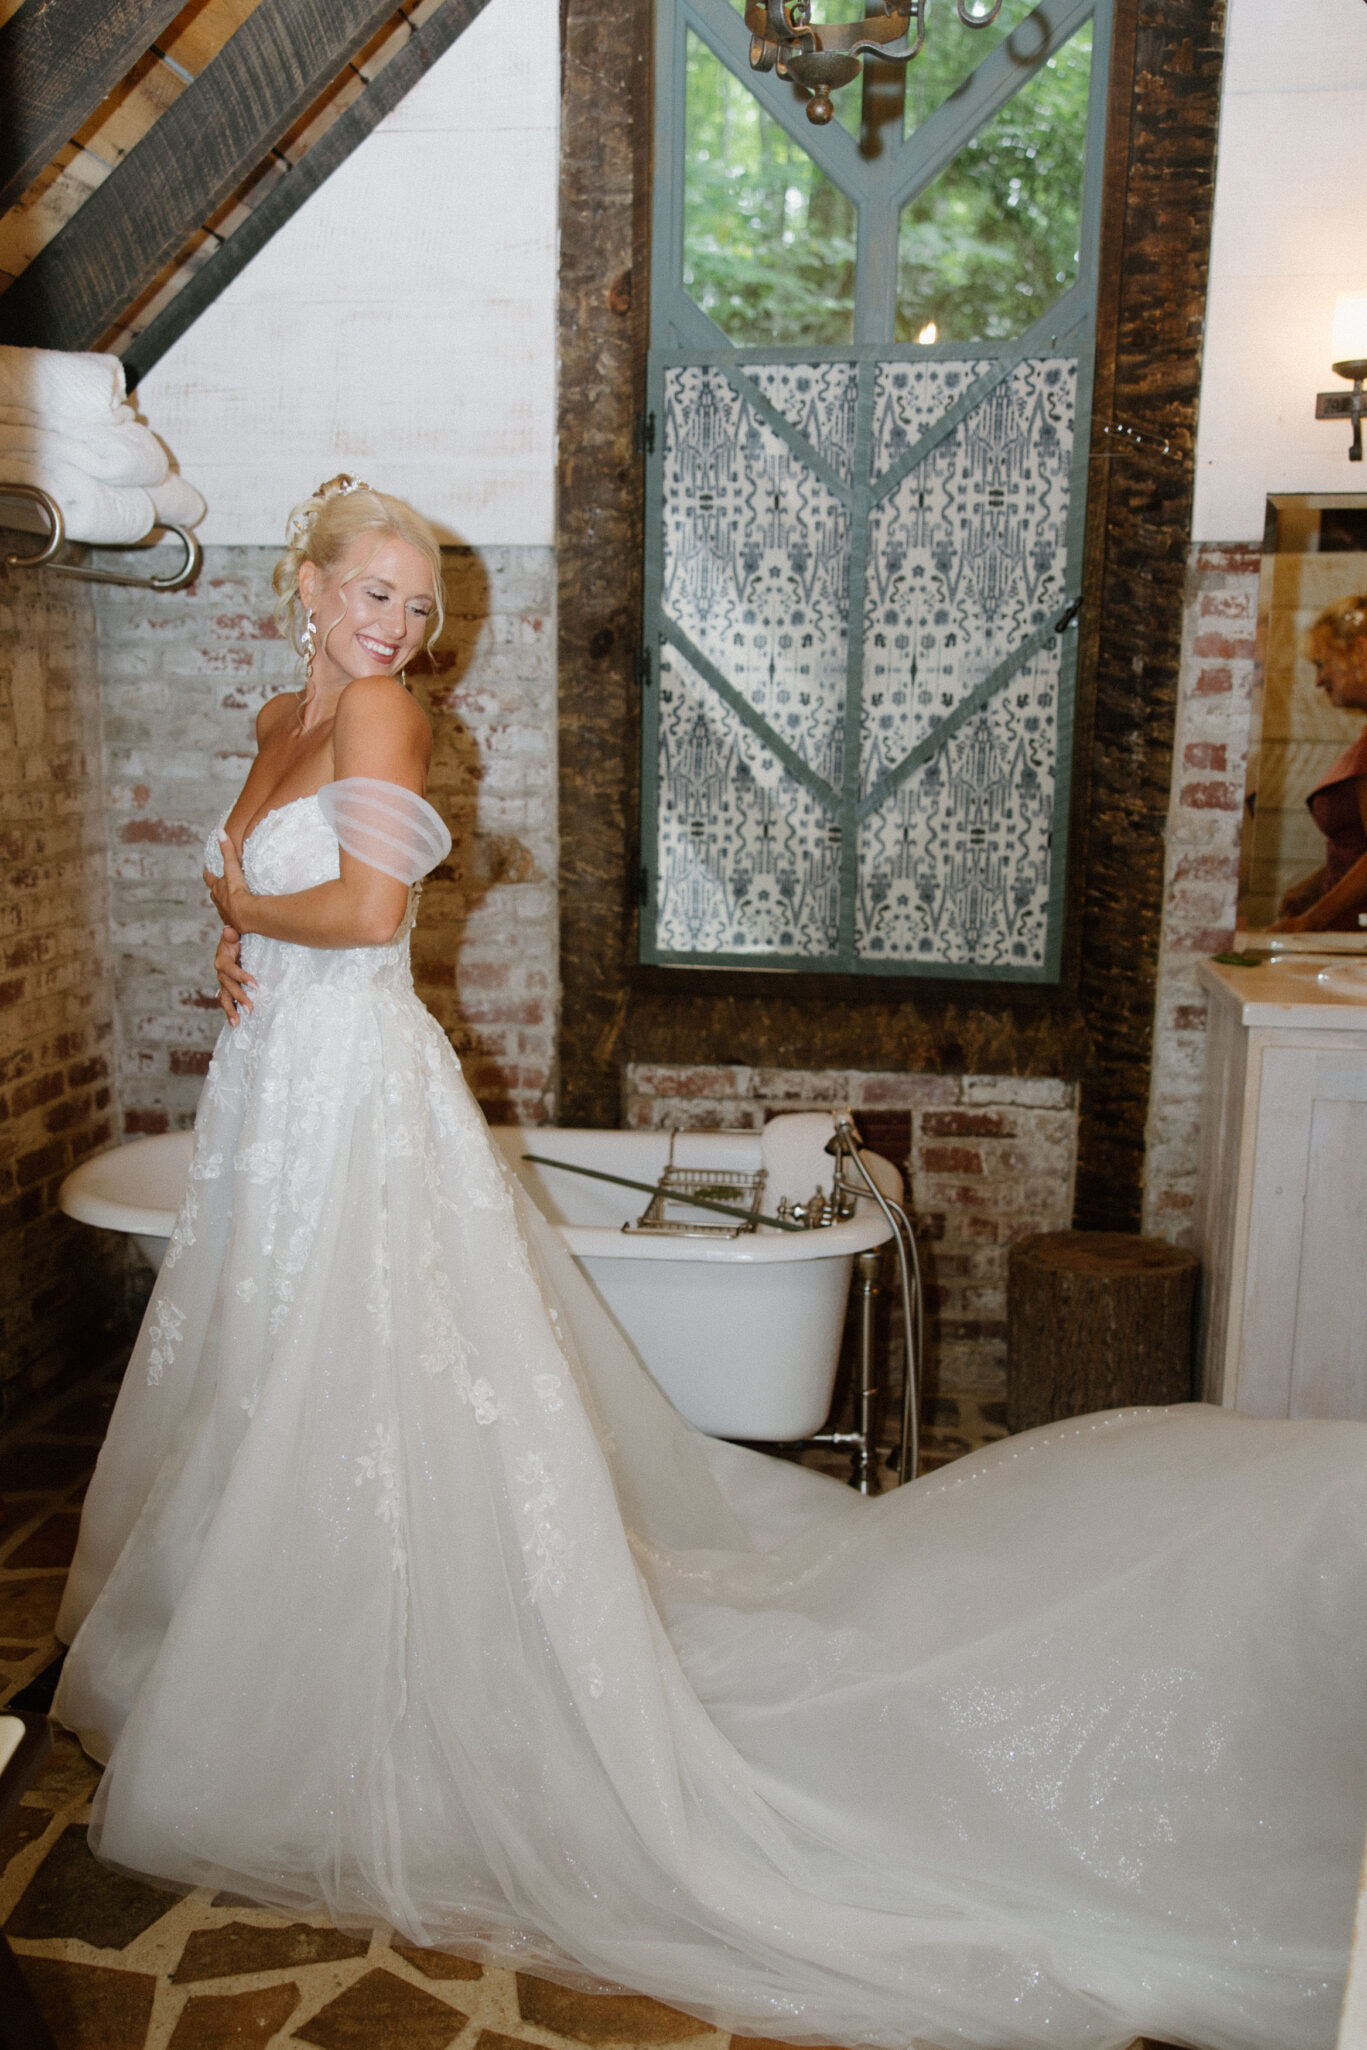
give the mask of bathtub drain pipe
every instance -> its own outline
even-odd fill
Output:
[[[896,1448],[899,1484],[916,1477],[919,1466],[920,1369],[923,1355],[924,1321],[921,1279],[913,1229],[905,1209],[884,1196],[864,1164],[853,1114],[849,1110],[836,1117],[836,1129],[828,1148],[836,1157],[836,1191],[875,1200],[891,1229],[898,1262],[905,1351],[900,1445]],[[871,1425],[864,1412],[874,1406],[863,1391],[872,1381],[872,1300],[867,1288],[861,1306],[861,1428],[869,1433]],[[856,1169],[863,1188],[849,1181],[847,1167]],[[855,1479],[862,1492],[871,1492],[865,1479]],[[871,1460],[867,1455],[861,1466],[866,1470]]]

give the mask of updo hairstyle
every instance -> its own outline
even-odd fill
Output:
[[[444,619],[442,558],[438,542],[430,525],[410,505],[341,474],[323,483],[313,495],[296,505],[289,516],[285,550],[275,566],[272,581],[277,597],[275,617],[279,630],[301,658],[306,655],[303,638],[306,610],[299,590],[299,571],[304,561],[312,561],[325,575],[334,569],[358,536],[373,532],[377,543],[385,534],[394,534],[420,551],[431,567],[434,605],[423,644],[428,647],[440,633]],[[322,644],[336,621],[319,623]],[[361,574],[366,566],[363,562],[352,574]]]

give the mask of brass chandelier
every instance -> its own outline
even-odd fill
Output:
[[[788,77],[813,94],[806,107],[807,119],[821,126],[831,121],[834,112],[830,92],[852,82],[862,72],[861,58],[871,55],[883,62],[907,63],[919,54],[925,41],[928,0],[884,0],[882,9],[855,23],[812,23],[811,0],[750,0],[745,21],[751,32],[750,61],[752,69]],[[975,11],[963,0],[956,0],[957,15],[964,26],[975,29],[992,24],[1001,12],[1002,0],[994,0],[981,11]]]

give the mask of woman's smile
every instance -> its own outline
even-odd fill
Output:
[[[300,573],[300,589],[316,620],[317,644],[313,672],[315,686],[331,691],[360,676],[399,673],[424,645],[435,606],[431,569],[421,551],[396,534],[377,536],[362,534],[327,576],[306,561]]]

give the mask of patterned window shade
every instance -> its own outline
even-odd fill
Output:
[[[1104,4],[1056,0],[1014,26],[969,80],[898,146],[866,162],[850,134],[810,130],[793,88],[748,71],[745,32],[725,0],[661,0],[658,192],[649,417],[642,957],[654,962],[1049,981],[1058,974],[1086,449],[1076,430],[1090,397]],[[689,126],[682,95],[693,36],[764,104],[766,113],[859,208],[852,344],[735,345],[687,290],[680,151]],[[1077,168],[1079,254],[1053,305],[1013,317],[998,251],[986,298],[945,293],[958,325],[994,328],[985,340],[897,344],[898,235],[915,208],[920,243],[957,152],[945,144],[951,115],[964,151],[988,122],[1003,126],[1015,93],[1080,31],[1092,39],[1085,160]],[[737,320],[754,327],[772,303],[736,289]],[[803,319],[802,294],[788,294],[782,318]],[[1020,288],[1038,294],[1037,261]]]

